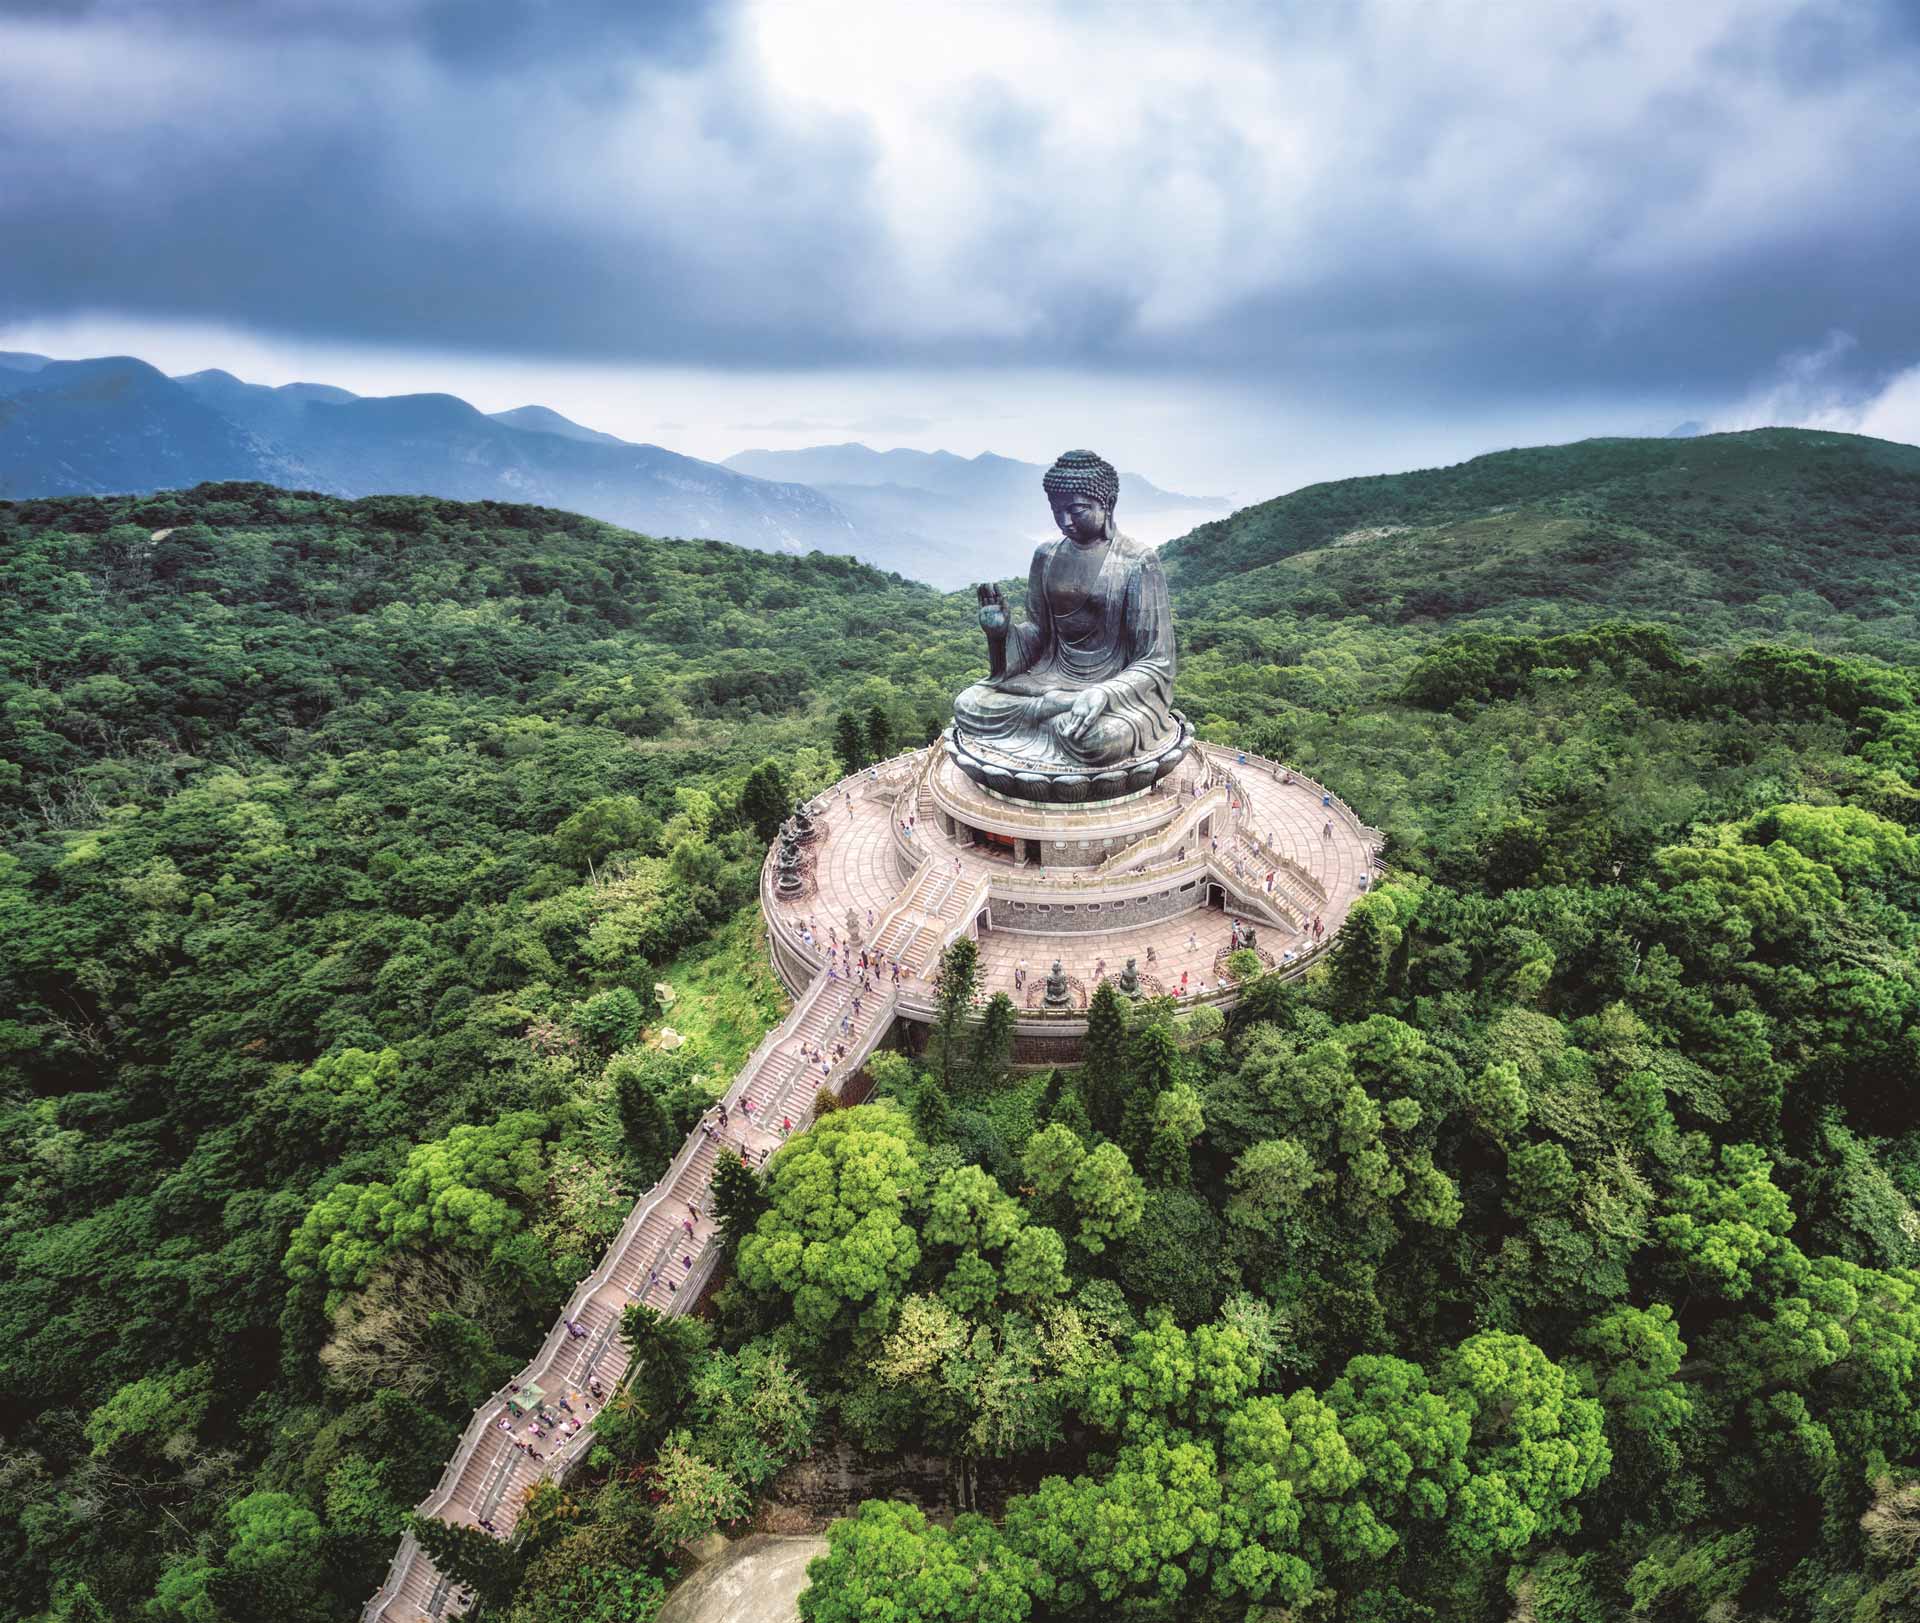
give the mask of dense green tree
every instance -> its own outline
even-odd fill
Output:
[[[1016,1233],[1007,1248],[1002,1277],[1003,1286],[1009,1294],[1031,1303],[1062,1294],[1069,1288],[1066,1244],[1057,1231],[1041,1225],[1026,1225]]]
[[[319,1277],[336,1289],[365,1285],[381,1262],[403,1247],[445,1244],[494,1253],[523,1220],[509,1197],[530,1198],[540,1189],[542,1116],[534,1112],[513,1112],[486,1126],[456,1126],[444,1138],[414,1147],[393,1184],[337,1184],[312,1206],[290,1239],[283,1265],[295,1282]]]
[[[1296,1142],[1286,1138],[1264,1140],[1251,1146],[1238,1157],[1229,1180],[1234,1191],[1225,1211],[1231,1220],[1264,1235],[1275,1235],[1287,1212],[1299,1205],[1320,1176],[1310,1155]]]
[[[574,1006],[573,1023],[588,1042],[604,1054],[629,1046],[639,1037],[647,1017],[647,1009],[631,989],[623,986],[600,993]]]
[[[1144,1188],[1119,1146],[1105,1142],[1079,1160],[1067,1187],[1080,1222],[1075,1236],[1084,1249],[1097,1256],[1112,1241],[1124,1238],[1138,1227],[1145,1209]]]
[[[933,1042],[942,1084],[950,1089],[962,1060],[962,1046],[967,1025],[972,1016],[978,985],[978,947],[970,935],[962,934],[943,950],[934,978],[935,1010]]]
[[[866,745],[870,759],[877,761],[886,759],[893,754],[895,737],[892,721],[884,706],[877,703],[869,707],[865,720],[864,733]]]
[[[1515,1552],[1540,1536],[1578,1529],[1577,1498],[1606,1475],[1611,1459],[1598,1402],[1579,1396],[1572,1377],[1523,1336],[1488,1330],[1468,1338],[1444,1360],[1435,1389],[1469,1415],[1473,1430],[1468,1452],[1469,1477],[1450,1501],[1447,1533],[1455,1544],[1468,1553]]]
[[[1606,1412],[1611,1436],[1639,1438],[1663,1469],[1672,1470],[1681,1460],[1676,1440],[1695,1417],[1694,1401],[1685,1384],[1677,1379],[1688,1349],[1679,1336],[1672,1310],[1664,1303],[1645,1310],[1621,1304],[1590,1322],[1575,1339],[1591,1359],[1590,1385]]]
[[[744,1487],[724,1468],[696,1452],[687,1433],[677,1430],[663,1441],[649,1478],[656,1497],[649,1523],[649,1543],[670,1552],[696,1542],[714,1532],[721,1524],[733,1522],[746,1514],[752,1503]]]
[[[600,796],[571,815],[554,830],[554,843],[563,860],[577,868],[604,862],[617,852],[642,851],[659,837],[659,823],[634,795]]]
[[[712,1180],[711,1206],[720,1230],[722,1242],[730,1249],[736,1247],[743,1236],[753,1231],[761,1216],[772,1203],[760,1175],[740,1155],[728,1153],[720,1156],[716,1163]]]
[[[793,797],[787,777],[776,761],[762,761],[749,775],[741,791],[740,810],[760,841],[772,842],[790,811]]]
[[[1087,1033],[1084,1043],[1081,1077],[1089,1113],[1099,1131],[1111,1138],[1119,1138],[1132,1090],[1128,1043],[1128,1003],[1110,980],[1103,980],[1095,989],[1089,1004]]]
[[[752,1290],[789,1297],[796,1325],[815,1338],[882,1330],[921,1253],[912,1214],[925,1195],[914,1132],[900,1113],[886,1105],[863,1105],[837,1112],[782,1149],[769,1165],[770,1206],[738,1246],[738,1277]]]
[[[834,734],[834,747],[845,771],[851,773],[866,765],[869,758],[865,732],[858,717],[851,712],[843,711],[836,720]]]
[[[829,1549],[811,1563],[798,1606],[804,1623],[864,1623],[883,1616],[904,1623],[1022,1623],[1031,1613],[1030,1577],[1022,1562],[1007,1549],[992,1525],[976,1515],[958,1517],[950,1530],[928,1522],[919,1509],[899,1502],[867,1500],[853,1517],[836,1521],[829,1530]]]
[[[794,1460],[807,1452],[814,1439],[819,1407],[807,1383],[792,1367],[782,1349],[766,1340],[749,1343],[735,1354],[717,1350],[699,1361],[692,1376],[687,1414],[690,1451],[724,1469],[732,1479],[750,1489],[763,1486]]]
[[[1756,1274],[1776,1258],[1798,1255],[1785,1237],[1795,1218],[1786,1196],[1772,1183],[1770,1159],[1754,1145],[1726,1145],[1721,1149],[1719,1175],[1676,1179],[1672,1211],[1655,1224],[1660,1236],[1692,1283],[1734,1299],[1744,1297],[1754,1289]]]
[[[921,1233],[930,1244],[979,1250],[1001,1250],[1007,1245],[1022,1228],[1019,1207],[986,1172],[977,1167],[959,1167],[942,1174],[932,1188]]]
[[[411,1518],[411,1531],[438,1571],[470,1589],[484,1607],[504,1605],[512,1596],[521,1571],[521,1554],[512,1546],[472,1526],[415,1516]]]

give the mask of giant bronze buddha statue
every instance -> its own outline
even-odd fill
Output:
[[[1145,789],[1176,766],[1191,744],[1191,730],[1172,706],[1175,648],[1167,583],[1156,552],[1115,529],[1118,477],[1112,466],[1089,451],[1068,451],[1043,478],[1061,536],[1037,547],[1029,572],[1026,623],[1015,623],[997,586],[978,587],[979,620],[988,640],[990,675],[956,697],[951,744],[954,758],[972,779],[1000,793],[1042,802],[1099,800]]]

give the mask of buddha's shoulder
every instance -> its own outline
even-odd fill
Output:
[[[1124,533],[1116,533],[1111,544],[1116,556],[1128,560],[1130,564],[1151,572],[1159,572],[1162,567],[1157,549]]]

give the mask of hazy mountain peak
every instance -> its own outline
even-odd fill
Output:
[[[629,444],[538,407],[490,416],[452,393],[428,392],[370,398],[320,383],[251,384],[215,367],[171,379],[130,356],[46,364],[34,371],[0,369],[0,498],[145,491],[216,481],[255,481],[343,496],[417,494],[569,509],[658,536],[711,537],[770,551],[852,553],[897,565],[887,540],[863,535],[846,513],[814,488],[753,477],[657,447]]]
[[[314,400],[331,404],[345,403],[362,398],[351,391],[339,387],[315,383],[296,381],[278,387],[273,393],[284,397],[301,400]]]
[[[0,351],[0,368],[24,372],[37,372],[50,363],[50,357],[27,352]]]
[[[530,404],[517,408],[488,414],[493,420],[522,431],[546,434],[588,443],[619,445],[629,443],[616,436],[588,428],[547,407]]]

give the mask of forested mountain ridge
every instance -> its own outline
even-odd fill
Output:
[[[1849,645],[1866,648],[1881,631],[1897,641],[1920,641],[1920,447],[1827,432],[1767,429],[1678,440],[1596,440],[1487,455],[1452,467],[1315,485],[1202,526],[1164,549],[1171,580],[1190,604],[1312,614],[1362,613],[1388,624],[1445,622],[1489,610],[1555,630],[1622,614],[1686,624],[1694,641],[1764,629],[1844,633]]]
[[[1777,501],[1861,519],[1858,550],[1780,536],[1821,584],[1871,578],[1847,603],[1749,600],[1626,616],[1597,583],[1575,627],[1542,625],[1544,594],[1405,615],[1456,561],[1408,549],[1394,593],[1362,603],[1281,596],[1286,563],[1176,586],[1182,705],[1208,735],[1300,760],[1390,833],[1395,871],[1307,987],[1265,983],[1228,1031],[1155,1007],[1116,1013],[1079,1077],[1008,1077],[990,1052],[878,1065],[880,1102],[831,1118],[726,1207],[743,1250],[706,1347],[636,1323],[662,1376],[608,1421],[590,1479],[534,1508],[529,1541],[484,1582],[511,1623],[647,1619],[682,1539],[739,1511],[782,1463],[831,1436],[966,1459],[1004,1515],[941,1530],[891,1506],[844,1525],[809,1616],[856,1616],[868,1584],[933,1619],[1242,1618],[1255,1602],[1341,1623],[1743,1617],[1857,1623],[1913,1604],[1919,1318],[1920,706],[1901,488],[1822,497],[1816,462],[1720,512],[1766,532]],[[701,1012],[695,984],[753,983],[752,881],[781,806],[869,756],[923,740],[985,659],[971,604],[840,559],[648,539],[547,509],[220,486],[169,495],[0,505],[0,1546],[12,1578],[0,1617],[194,1623],[351,1616],[474,1399],[522,1356],[765,1011]],[[826,1241],[803,1283],[782,1259],[854,1224],[889,1260]],[[638,1041],[665,1017],[697,1038],[671,1057]]]

